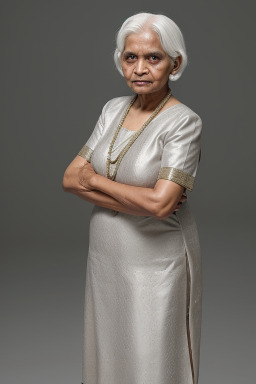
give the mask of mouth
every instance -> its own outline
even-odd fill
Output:
[[[151,81],[143,80],[136,80],[132,82],[138,85],[142,85],[152,83]]]

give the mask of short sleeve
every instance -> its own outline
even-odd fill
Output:
[[[197,170],[200,159],[201,149],[202,119],[195,113],[186,112],[180,116],[176,127],[167,132],[164,140],[164,144],[161,162],[161,167],[158,175],[158,179],[165,179],[170,180],[184,187],[190,191],[192,191]]]
[[[77,155],[82,157],[86,159],[89,163],[90,162],[92,154],[98,142],[102,135],[104,127],[106,109],[110,101],[108,101],[104,106],[96,124],[90,136],[86,142]]]

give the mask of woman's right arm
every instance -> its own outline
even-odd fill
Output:
[[[63,177],[62,186],[65,192],[69,192],[74,194],[83,199],[94,204],[113,210],[129,214],[140,216],[153,216],[153,213],[151,214],[147,211],[143,209],[138,210],[138,208],[134,210],[125,206],[117,200],[111,196],[104,193],[100,191],[94,190],[89,190],[84,187],[79,183],[79,179],[78,175],[79,171],[84,165],[87,161],[86,159],[80,156],[76,156],[67,168],[65,172]]]

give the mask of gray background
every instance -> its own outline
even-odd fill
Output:
[[[255,11],[249,1],[139,1],[120,2],[112,0],[105,3],[65,0],[17,1],[9,0],[0,2],[1,75],[1,200],[2,204],[1,225],[1,359],[0,382],[4,384],[73,384],[81,382],[83,307],[89,219],[92,205],[71,194],[63,193],[61,183],[65,169],[89,137],[105,102],[114,97],[132,94],[115,67],[112,57],[115,47],[115,34],[126,18],[140,11],[166,14],[177,23],[183,32],[188,53],[189,64],[180,80],[169,83],[174,95],[200,115],[203,121],[202,156],[193,193],[188,192],[188,198],[198,225],[202,251],[203,273],[203,312],[199,384],[252,384],[255,380],[255,268],[255,206],[254,202],[255,182],[255,58],[253,35]]]

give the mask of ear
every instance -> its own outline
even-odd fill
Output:
[[[182,63],[183,60],[182,55],[177,56],[175,59],[174,66],[173,70],[174,68],[177,73],[180,67],[181,67]]]

